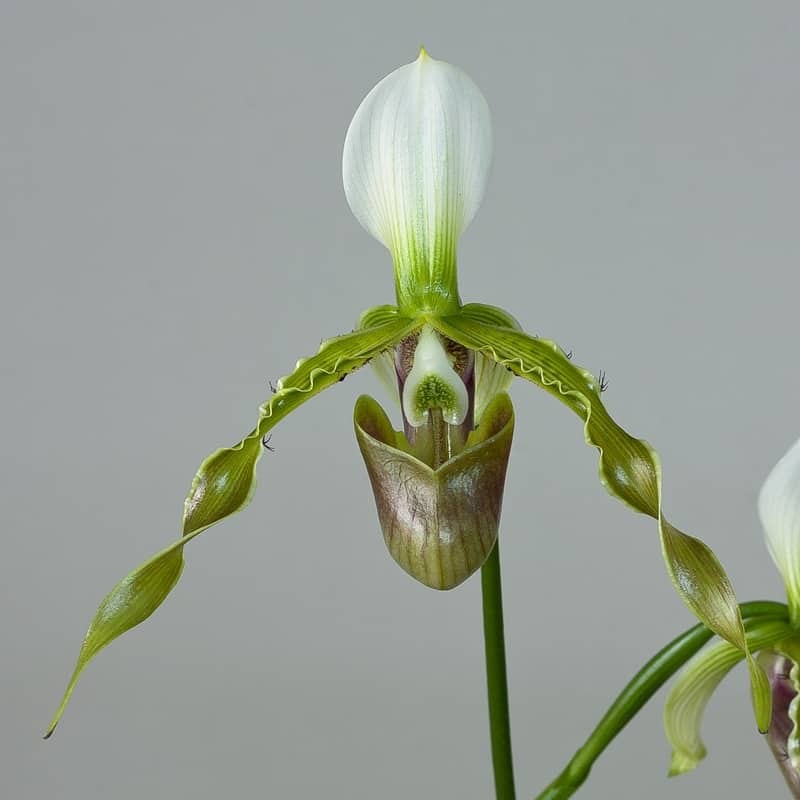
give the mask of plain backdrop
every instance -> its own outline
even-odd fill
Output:
[[[178,535],[183,499],[200,460],[248,431],[273,382],[328,337],[349,330],[363,308],[394,300],[390,256],[354,221],[341,190],[341,147],[348,122],[365,93],[388,72],[415,58],[419,47],[464,69],[486,93],[495,126],[495,161],[483,207],[460,243],[461,297],[505,306],[530,330],[574,350],[576,363],[608,375],[607,407],[625,429],[652,442],[663,458],[665,508],[672,521],[709,542],[726,566],[741,600],[784,598],[763,543],[754,505],[760,482],[799,432],[797,361],[800,9],[796,2],[335,2],[4,2],[0,6],[0,506],[3,514],[0,610],[0,796],[10,800],[184,798],[488,798],[492,795],[477,577],[450,593],[436,593],[408,579],[386,552],[350,421],[356,395],[386,396],[366,369],[301,408],[275,430],[254,504],[187,547],[185,576],[151,620],[111,646],[88,668],[53,739],[41,741],[97,603],[121,576]],[[514,747],[520,797],[532,797],[558,772],[629,677],[665,642],[694,622],[665,575],[654,521],[632,513],[605,493],[596,477],[597,453],[584,445],[580,419],[534,386],[519,382],[512,391],[518,419],[501,524]],[[710,756],[695,773],[669,781],[659,694],[602,756],[580,798],[781,798],[787,791],[753,725],[746,675],[739,666],[712,700],[704,729]]]

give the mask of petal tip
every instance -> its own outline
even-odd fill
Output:
[[[668,778],[675,778],[679,775],[683,775],[688,772],[691,772],[706,756],[705,750],[695,756],[691,756],[687,753],[681,753],[676,750],[672,754],[667,775]]]

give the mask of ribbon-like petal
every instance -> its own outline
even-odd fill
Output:
[[[256,480],[256,467],[262,453],[262,438],[282,419],[310,398],[334,384],[411,333],[420,324],[399,315],[373,310],[360,330],[323,342],[318,353],[298,362],[294,371],[280,380],[276,392],[261,408],[258,422],[254,430],[235,446],[217,450],[204,460],[196,474],[184,505],[183,536],[120,580],[100,604],[82,644],[74,671],[58,708],[47,730],[46,737],[52,734],[84,669],[99,651],[123,634],[149,617],[162,603],[177,583],[183,568],[183,547],[196,536],[223,519],[243,509],[252,498]]]
[[[759,730],[765,731],[769,724],[770,692],[764,673],[751,657],[734,591],[724,570],[711,549],[700,540],[684,533],[669,523],[661,511],[661,469],[658,455],[648,443],[627,433],[611,418],[600,399],[600,387],[596,378],[572,363],[562,349],[553,342],[531,336],[502,324],[504,312],[482,305],[465,305],[453,316],[432,319],[431,324],[444,336],[471,350],[478,352],[546,390],[564,403],[584,420],[584,439],[600,451],[599,478],[607,490],[630,507],[657,520],[664,560],[676,590],[693,613],[713,630],[745,654],[750,672],[753,702]]]

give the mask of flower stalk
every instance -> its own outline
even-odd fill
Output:
[[[498,540],[481,570],[482,601],[486,670],[491,746],[496,800],[515,800],[515,794],[508,697],[499,544]]]

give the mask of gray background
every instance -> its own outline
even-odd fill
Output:
[[[461,242],[461,296],[505,306],[529,329],[574,349],[578,364],[609,373],[608,407],[625,428],[652,441],[664,460],[666,510],[674,522],[706,539],[725,562],[741,600],[784,596],[759,534],[754,497],[770,466],[799,434],[797,361],[800,9],[795,2],[404,3],[4,2],[0,8],[0,249],[2,579],[0,583],[0,795],[5,798],[488,798],[491,794],[477,578],[444,595],[411,582],[386,553],[350,424],[356,394],[383,392],[366,370],[305,406],[276,430],[253,506],[191,544],[181,585],[151,620],[109,648],[89,667],[53,740],[39,739],[66,682],[84,630],[100,599],[119,577],[177,535],[183,496],[202,457],[247,432],[268,386],[326,337],[348,330],[362,308],[393,300],[390,258],[352,218],[341,189],[341,148],[347,124],[362,97],[383,75],[414,58],[419,45],[468,71],[490,100],[496,133],[495,163],[484,205]],[[555,775],[629,676],[663,643],[693,622],[664,574],[655,525],[608,497],[596,479],[596,453],[583,444],[580,420],[535,387],[519,383],[513,392],[518,418],[501,528],[515,750],[520,797],[531,796]],[[783,797],[783,784],[753,726],[744,670],[739,666],[712,702],[704,728],[711,755],[696,773],[669,782],[659,695],[602,757],[580,798]]]

